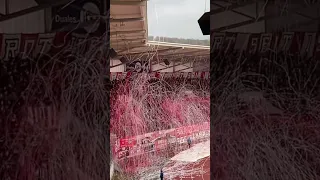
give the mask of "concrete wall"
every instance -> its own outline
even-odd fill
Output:
[[[32,13],[6,21],[0,22],[0,33],[40,33],[45,32],[45,14],[44,10]],[[18,11],[35,6],[38,4],[33,0],[8,0],[9,4],[9,13],[17,12]],[[0,0],[0,13],[5,14],[5,0]]]

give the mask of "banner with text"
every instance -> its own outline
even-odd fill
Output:
[[[263,55],[272,52],[280,53],[297,54],[304,56],[311,57],[315,55],[319,56],[320,50],[320,34],[315,32],[294,32],[272,33],[240,33],[221,32],[217,33],[211,33],[211,52],[216,55],[217,54],[227,54],[233,52],[237,52],[249,55],[254,55],[258,54]]]
[[[77,0],[79,1],[74,1],[66,5],[52,7],[52,15],[53,13],[51,28],[54,32],[56,30],[71,31],[82,34],[92,33],[101,35],[105,33],[107,25],[105,20],[100,17],[104,15],[105,8],[107,8],[106,1],[100,0]]]
[[[136,156],[150,152],[160,151],[166,149],[170,144],[179,145],[187,143],[187,138],[190,137],[193,142],[198,142],[197,141],[210,138],[210,123],[208,123],[186,126],[177,128],[148,133],[147,134],[130,137],[117,140],[115,144],[114,152],[119,160],[125,157],[131,157]]]
[[[210,72],[177,72],[173,73],[169,72],[161,72],[163,73],[157,72],[152,72],[147,74],[152,78],[164,79],[173,78],[177,78],[194,79],[210,79]],[[134,77],[134,75],[138,73],[134,72],[111,72],[110,75],[110,80],[112,81],[117,80],[121,80],[128,79],[132,77]]]
[[[86,49],[90,49],[91,45],[93,47],[98,43],[102,41],[99,37],[91,37],[89,42],[88,36],[72,33],[60,32],[58,33],[51,33],[29,34],[0,34],[0,59],[5,60],[18,56],[24,58],[28,57],[33,58],[41,54],[54,54],[65,48],[69,48],[71,51],[75,51],[79,53],[84,53]]]

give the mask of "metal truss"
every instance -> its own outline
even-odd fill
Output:
[[[5,3],[5,14],[1,14],[0,18],[0,22],[6,21],[11,19],[19,17],[25,15],[42,10],[48,8],[61,5],[70,3],[72,1],[68,0],[59,0],[53,1],[49,3],[39,5],[28,8],[12,13],[9,12],[9,5],[8,1],[10,0],[6,0]]]
[[[201,62],[200,60],[201,64],[195,65],[194,64],[191,66],[175,71],[173,72],[179,72],[184,71],[190,69],[199,68],[204,69],[208,69],[211,67],[208,67],[208,64],[210,64],[210,59],[206,58],[204,58]]]
[[[10,0],[5,0],[5,12],[4,14],[0,14],[0,22],[6,21],[19,17],[32,13],[43,10],[48,8],[64,5],[63,8],[70,6],[70,7],[81,11],[85,11],[88,12],[88,11],[82,8],[72,4],[75,0],[53,0],[48,3],[39,4],[39,5],[28,8],[12,13],[9,12],[9,5],[8,1]],[[67,31],[74,28],[75,25],[71,24],[70,26],[67,26],[62,29],[61,30],[63,30]],[[103,15],[92,13],[94,12],[89,12],[91,13],[98,16],[103,19],[109,18],[108,17]],[[83,27],[90,23],[91,22],[85,22],[78,25],[76,26],[80,27]],[[132,19],[128,19],[127,21],[132,21]],[[57,31],[61,31],[59,30],[57,30]],[[116,21],[118,20],[113,20]]]
[[[311,21],[305,22],[301,22],[302,25],[314,23],[315,21],[319,21],[320,19],[319,17],[312,17],[305,14],[298,12],[302,9],[307,7],[311,4],[316,2],[308,2],[303,3],[296,1],[297,3],[301,4],[301,7],[292,10],[288,10],[285,3],[283,3],[282,7],[273,3],[276,0],[271,0],[267,1],[263,0],[248,0],[244,2],[240,3],[231,3],[230,5],[226,6],[221,5],[217,2],[230,3],[226,0],[217,0],[219,1],[212,0],[210,4],[219,8],[217,9],[211,10],[210,13],[211,16],[225,12],[232,12],[247,18],[248,19],[244,21],[231,24],[221,27],[213,29],[211,29],[211,32],[215,32],[228,31],[228,30],[248,25],[263,21],[274,19],[281,17],[290,16],[295,14],[301,16],[310,20]],[[259,1],[260,2],[269,3],[268,5],[270,5],[275,8],[280,8],[283,10],[287,10],[288,12],[284,14],[266,14],[263,16],[259,17],[257,13],[255,17],[253,17],[249,15],[242,12],[236,11],[235,9],[243,7],[254,4],[256,4],[255,9],[256,7],[256,12],[258,12],[259,7],[258,6]],[[292,26],[290,27],[294,26],[296,25],[290,25]]]

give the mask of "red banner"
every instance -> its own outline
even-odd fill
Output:
[[[168,147],[168,145],[173,143],[184,144],[188,141],[185,140],[189,137],[193,140],[191,141],[196,142],[202,139],[208,139],[210,136],[210,123],[202,123],[204,124],[193,125],[172,129],[154,132],[127,138],[117,140],[115,147],[115,152],[117,158],[121,159],[125,157],[132,157],[150,152],[158,151],[163,150]]]
[[[90,48],[89,46],[95,44],[89,44],[90,42],[88,41],[79,45],[80,42],[84,42],[87,37],[79,34],[59,32],[60,33],[54,33],[32,34],[0,34],[0,58],[3,60],[7,60],[10,58],[15,57],[19,55],[23,57],[35,57],[40,54],[52,53],[56,53],[62,49],[68,47],[74,47],[73,49],[80,52],[83,52],[83,48]]]
[[[210,79],[210,72],[179,72],[171,73],[167,72],[163,73],[156,72],[152,72],[147,74],[152,78],[162,79],[173,78],[178,78],[195,79]],[[139,73],[129,72],[111,72],[110,75],[110,79],[111,81],[116,80],[123,80],[131,77]]]
[[[244,52],[247,54],[262,54],[277,50],[277,52],[281,52],[294,54],[307,55],[309,58],[315,54],[317,55],[318,40],[320,39],[319,33],[301,32],[295,32],[273,33],[254,33],[250,34],[238,33],[220,33],[214,33],[210,36],[212,36],[211,52],[215,54],[225,54],[229,53],[233,51]]]

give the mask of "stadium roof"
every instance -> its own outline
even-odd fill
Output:
[[[116,0],[111,0],[110,13],[110,33],[111,47],[119,51],[128,50],[134,47],[138,47],[145,46],[147,39],[147,31],[148,27],[147,22],[147,4],[145,0],[128,0],[124,1]]]
[[[147,9],[147,2],[144,0],[130,0],[123,1],[115,0],[111,0],[111,11],[110,15],[111,19],[110,28],[110,33],[111,47],[116,51],[119,56],[130,56],[146,54],[151,54],[153,57],[156,53],[156,58],[158,62],[162,59],[168,59],[181,58],[181,56],[188,57],[192,59],[200,57],[209,59],[210,53],[210,46],[190,45],[186,44],[172,43],[153,41],[148,41],[148,32]]]

